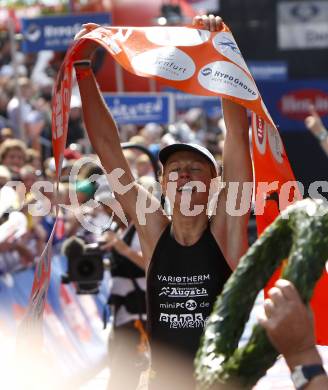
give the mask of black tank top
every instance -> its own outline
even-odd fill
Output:
[[[159,345],[164,346],[187,353],[192,360],[197,350],[206,321],[212,310],[214,302],[221,291],[224,284],[231,274],[231,270],[228,265],[210,230],[209,224],[198,242],[191,246],[184,246],[178,243],[171,234],[171,224],[169,224],[162,234],[155,249],[147,274],[147,310],[149,331],[152,350],[152,365],[156,372],[161,353]]]

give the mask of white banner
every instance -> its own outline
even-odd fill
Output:
[[[328,47],[328,1],[294,1],[290,2],[282,2],[277,4],[277,22],[278,48],[282,50],[293,49],[315,49]]]

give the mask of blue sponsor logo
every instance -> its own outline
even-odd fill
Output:
[[[25,35],[26,39],[31,42],[35,42],[39,40],[42,34],[42,31],[40,27],[36,24],[30,24],[28,27],[28,28]]]
[[[204,68],[201,72],[202,75],[204,76],[208,76],[212,74],[212,69],[208,67],[206,68]]]

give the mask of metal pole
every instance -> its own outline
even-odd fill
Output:
[[[123,70],[119,63],[118,62],[114,60],[115,72],[116,88],[118,93],[120,93],[124,92],[124,83],[123,74]]]

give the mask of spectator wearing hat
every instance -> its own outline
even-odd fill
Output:
[[[26,144],[22,141],[18,139],[6,139],[0,146],[0,164],[5,165],[12,173],[17,175],[20,169],[25,165],[26,161]]]

